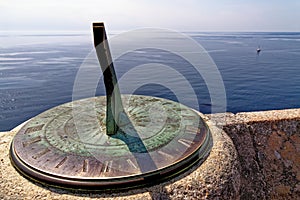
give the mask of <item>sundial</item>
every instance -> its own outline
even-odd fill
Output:
[[[98,59],[103,73],[106,92],[106,96],[94,97],[70,102],[53,108],[38,115],[30,120],[18,131],[12,142],[10,152],[11,160],[14,166],[22,175],[36,182],[57,187],[93,190],[109,190],[114,189],[119,190],[144,186],[150,184],[158,183],[178,175],[200,161],[206,158],[212,145],[211,135],[209,129],[198,112],[188,107],[173,101],[156,97],[137,95],[121,95],[119,89],[114,67],[112,61],[105,30],[103,23],[93,23],[94,41]]]

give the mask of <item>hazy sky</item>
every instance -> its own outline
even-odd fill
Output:
[[[167,28],[180,31],[300,31],[300,0],[180,0],[97,0],[87,0],[83,1],[69,0],[0,0],[0,31],[21,30],[90,30],[91,23],[97,21],[104,21],[108,29],[113,30],[128,30],[136,28],[153,27]]]

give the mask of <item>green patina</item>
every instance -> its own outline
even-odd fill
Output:
[[[106,96],[78,100],[55,107],[31,119],[16,135],[11,146],[11,159],[15,167],[27,177],[54,185],[58,184],[64,187],[76,187],[80,186],[90,188],[97,187],[97,189],[119,187],[127,188],[129,183],[134,187],[150,183],[147,178],[162,180],[175,175],[187,169],[195,163],[207,156],[212,144],[210,133],[198,112],[179,103],[157,97],[133,95],[121,95],[111,57],[103,23],[93,23],[94,42],[98,58],[104,77],[104,82],[106,90]]]

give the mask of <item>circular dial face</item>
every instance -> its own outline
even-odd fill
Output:
[[[103,186],[124,184],[143,181],[147,177],[155,176],[164,177],[176,173],[182,168],[186,167],[188,163],[205,157],[211,144],[208,129],[197,112],[181,104],[168,100],[154,97],[133,95],[122,95],[122,100],[125,112],[119,115],[119,129],[117,133],[111,136],[106,135],[106,97],[97,97],[75,101],[53,108],[31,119],[16,135],[12,143],[11,154],[14,165],[24,174],[31,177],[55,184],[93,186]]]

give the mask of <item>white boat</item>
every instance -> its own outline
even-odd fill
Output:
[[[259,46],[256,51],[257,51],[257,55],[258,54],[261,52],[261,48]]]

